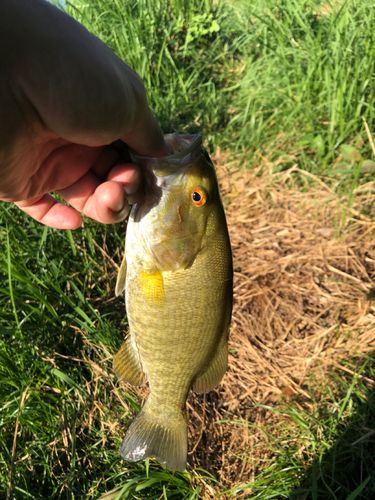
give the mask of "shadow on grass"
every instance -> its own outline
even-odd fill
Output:
[[[312,465],[304,473],[305,478],[301,480],[300,485],[288,496],[292,500],[315,500],[327,498],[341,500],[368,500],[375,497],[375,391],[370,379],[374,380],[375,366],[375,358],[369,358],[364,366],[357,364],[357,370],[362,377],[354,376],[352,383],[348,385],[344,378],[340,381],[342,392],[342,412],[338,416],[336,429],[337,437],[330,450],[322,454],[318,453],[314,456]],[[330,420],[335,419],[334,414]],[[349,414],[345,419],[345,413]]]
[[[248,463],[252,462],[255,477],[254,481],[226,491],[223,495],[252,499],[323,500],[327,499],[342,500],[367,500],[375,498],[375,394],[374,390],[375,370],[375,357],[369,357],[346,361],[344,367],[356,375],[349,375],[344,371],[331,373],[322,377],[311,376],[306,385],[312,399],[308,402],[297,396],[274,407],[259,405],[253,407],[253,412],[262,412],[270,417],[268,421],[274,420],[272,425],[265,425],[261,428],[257,425],[248,423],[249,431],[260,432],[262,444],[255,445],[243,458]],[[267,452],[256,460],[257,448],[262,446],[263,452],[266,442]],[[246,425],[237,420],[237,424]]]

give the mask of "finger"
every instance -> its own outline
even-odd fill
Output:
[[[123,188],[118,182],[109,181],[99,185],[93,194],[88,200],[84,208],[83,213],[103,223],[108,224],[119,222],[126,218],[129,212],[130,207]]]
[[[142,183],[141,174],[139,168],[133,164],[129,163],[120,163],[112,168],[107,177],[108,181],[114,181],[122,185],[124,189],[128,203],[133,204],[137,203],[143,198],[144,194]]]
[[[128,146],[122,141],[117,141],[117,142],[103,148],[103,149],[99,156],[95,159],[93,164],[90,169],[101,181],[108,180],[116,180],[114,179],[109,179],[108,175],[115,166],[120,164],[120,161],[123,164],[131,162],[130,156],[128,152],[129,150]],[[127,184],[129,180],[127,176],[123,181],[120,182]],[[133,164],[132,166],[133,170],[136,168]],[[129,160],[125,160],[126,157]]]
[[[14,203],[23,211],[39,222],[55,229],[76,229],[81,226],[82,220],[79,214],[73,209],[59,202],[49,194],[46,194],[41,197]]]
[[[163,134],[161,129],[150,108],[147,106],[146,110],[140,113],[131,130],[122,136],[121,139],[133,150],[142,155],[156,158],[166,156],[168,153]]]
[[[95,160],[92,165],[91,170],[97,177],[103,181],[106,179],[108,173],[111,169],[121,158],[121,152],[116,149],[110,145],[105,147],[100,154]]]
[[[108,224],[121,221],[127,216],[129,209],[129,205],[126,198],[124,189],[121,184],[111,181],[102,183],[101,181],[93,172],[89,171],[76,182],[72,185],[65,189],[56,192],[67,201],[72,206],[85,215],[100,222]]]

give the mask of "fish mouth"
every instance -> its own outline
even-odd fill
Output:
[[[188,134],[183,135],[177,134],[166,134],[163,139],[172,147],[173,153],[161,159],[167,158],[168,160],[181,159],[199,149],[202,144],[202,134],[194,134],[196,135]]]
[[[131,156],[132,161],[136,162],[145,160],[148,162],[153,161],[158,162],[162,162],[166,160],[171,161],[175,160],[179,160],[190,154],[196,150],[200,151],[199,150],[202,143],[202,134],[185,134],[183,135],[174,133],[164,135],[164,140],[171,146],[173,153],[161,158],[152,158],[143,156],[130,149],[129,152]]]
[[[165,177],[180,171],[183,167],[192,162],[201,154],[202,134],[198,134],[194,135],[190,134],[181,135],[177,134],[168,134],[164,136],[165,141],[171,146],[173,153],[161,158],[151,158],[140,155],[134,151],[130,149],[130,155],[133,162],[141,167],[142,174],[144,177],[144,185],[146,186],[147,194],[154,191],[156,182],[156,178]],[[152,189],[147,189],[148,186]]]

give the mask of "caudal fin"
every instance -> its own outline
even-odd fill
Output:
[[[147,402],[134,420],[128,430],[122,443],[120,450],[121,456],[126,460],[135,462],[149,457],[156,458],[160,463],[173,470],[184,471],[186,467],[187,455],[187,426],[181,414],[178,418],[167,420],[156,418],[152,413],[147,411]]]

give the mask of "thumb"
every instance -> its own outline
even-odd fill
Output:
[[[137,114],[135,122],[132,128],[121,137],[121,140],[127,144],[132,149],[141,155],[151,157],[159,158],[167,155],[168,153],[167,148],[162,131],[150,108],[146,104],[146,108],[141,113]]]

